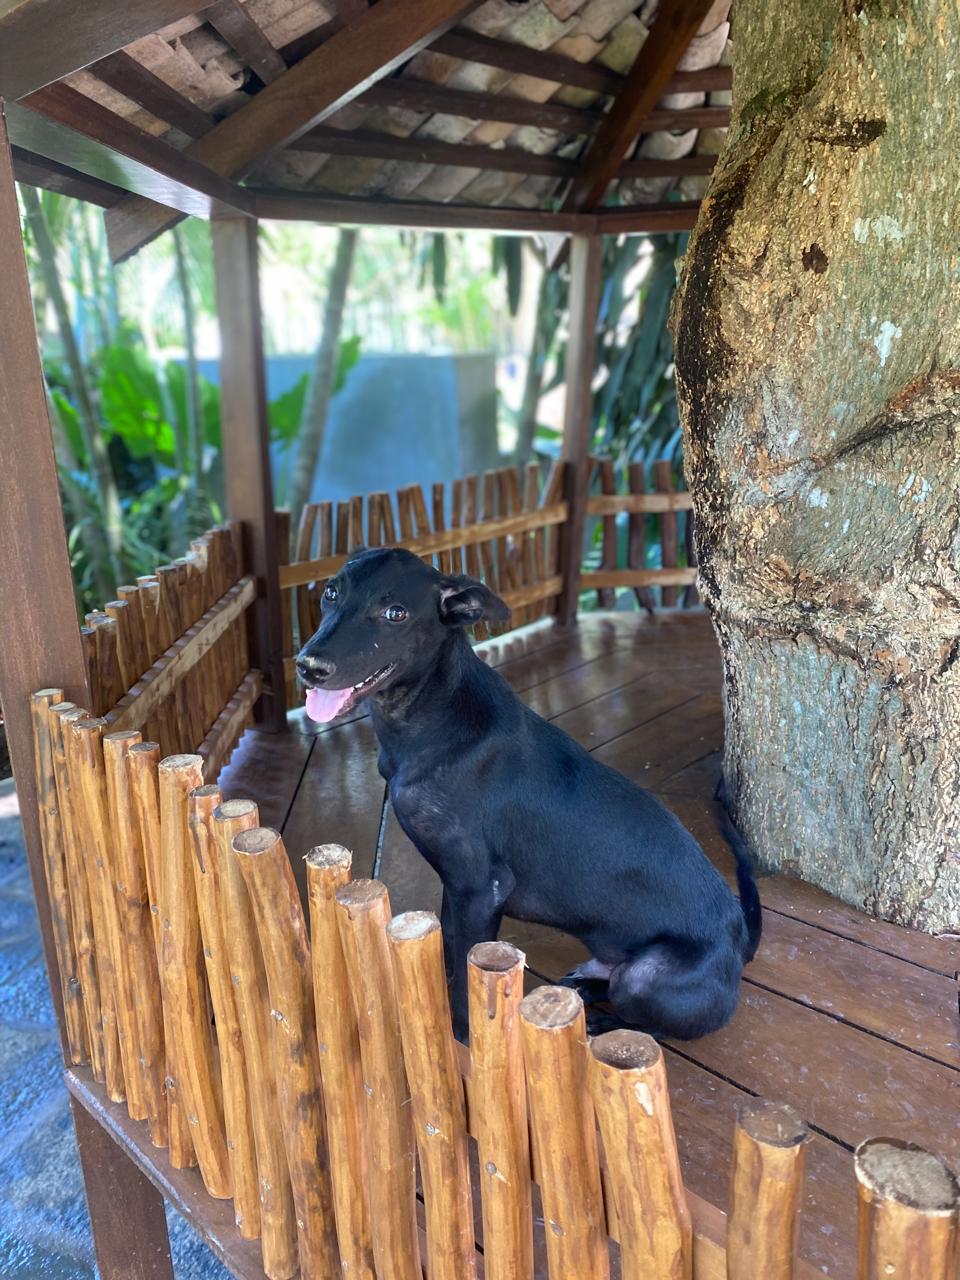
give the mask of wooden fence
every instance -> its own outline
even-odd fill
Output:
[[[139,730],[158,743],[162,754],[198,750],[204,759],[207,776],[216,778],[245,726],[252,722],[252,708],[261,691],[260,672],[249,670],[246,612],[256,597],[256,581],[244,573],[240,524],[212,529],[193,542],[187,555],[117,590],[117,598],[98,611],[87,614],[81,632],[86,651],[93,715],[103,719],[106,731]]]
[[[733,1138],[728,1215],[683,1188],[661,1053],[653,1039],[633,1031],[616,1031],[588,1041],[581,1000],[567,987],[542,987],[524,995],[524,956],[507,943],[483,943],[470,952],[470,1050],[452,1036],[439,921],[424,911],[392,917],[386,887],[373,880],[352,881],[350,853],[326,844],[308,854],[309,929],[280,835],[260,826],[253,801],[222,800],[197,754],[160,755],[135,729],[106,732],[50,689],[33,695],[40,817],[67,1016],[72,1089],[104,1091],[150,1134],[154,1166],[197,1167],[209,1196],[232,1200],[237,1233],[259,1246],[269,1280],[325,1280],[337,1274],[383,1280],[540,1280],[812,1280],[819,1272],[795,1258],[807,1128],[791,1109],[757,1100],[741,1113]],[[860,1204],[859,1280],[956,1280],[959,1188],[939,1158],[897,1141],[863,1143],[854,1157]],[[97,1084],[84,1085],[86,1062]]]
[[[319,625],[322,589],[357,547],[402,546],[430,560],[442,572],[462,572],[482,579],[509,604],[514,614],[508,624],[474,628],[478,640],[554,614],[563,583],[559,541],[568,516],[569,472],[566,464],[556,462],[544,479],[537,462],[523,468],[507,467],[432,486],[429,509],[421,486],[355,496],[348,501],[311,503],[304,506],[295,542],[295,561],[289,564],[290,516],[285,510],[276,512],[284,631],[285,677],[288,709],[300,704],[293,655]],[[684,587],[683,605],[696,604],[696,567],[690,494],[674,492],[669,461],[656,462],[653,468],[654,493],[645,493],[643,464],[633,464],[629,470],[629,493],[617,494],[613,461],[591,458],[588,462],[588,484],[595,493],[587,501],[587,516],[603,517],[601,568],[581,573],[581,589],[597,588],[600,607],[613,606],[616,587],[634,588],[643,607],[676,606],[679,587]],[[652,513],[657,516],[662,568],[646,569],[646,519]],[[629,513],[626,566],[619,567],[617,514]],[[678,520],[683,520],[686,566],[679,567]]]

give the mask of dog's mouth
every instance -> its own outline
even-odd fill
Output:
[[[306,697],[306,710],[309,717],[317,723],[327,723],[351,710],[362,699],[368,696],[390,676],[395,668],[395,664],[387,664],[358,684],[342,689],[309,688]]]

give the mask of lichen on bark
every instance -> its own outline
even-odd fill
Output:
[[[702,588],[724,649],[726,722],[725,771],[739,821],[758,856],[769,865],[791,869],[877,914],[934,931],[960,926],[960,135],[952,80],[960,80],[959,0],[738,1],[733,123],[681,268],[673,320],[687,475],[697,506]]]

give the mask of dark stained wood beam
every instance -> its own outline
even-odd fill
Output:
[[[99,181],[70,167],[34,154],[19,147],[13,147],[14,176],[18,182],[48,190],[106,208],[118,202],[126,193],[121,189]]]
[[[365,105],[376,107],[397,107],[423,114],[445,114],[480,121],[494,121],[576,134],[590,134],[603,119],[603,113],[595,109],[575,108],[552,102],[540,103],[504,94],[486,94],[435,85],[409,78],[383,81],[365,92],[359,100]]]
[[[382,160],[469,168],[478,170],[572,179],[578,171],[578,161],[547,154],[536,154],[518,147],[495,148],[468,144],[453,144],[417,136],[402,137],[360,130],[340,130],[320,125],[295,143],[293,149],[323,154],[373,158]],[[714,166],[715,156],[699,155],[670,160],[637,159],[625,162],[618,177],[641,178],[710,174]]]
[[[165,121],[191,138],[199,137],[210,129],[214,122],[208,114],[128,54],[121,50],[89,66],[89,72],[110,87],[144,108],[159,119]]]
[[[700,201],[677,201],[651,205],[642,204],[597,210],[593,216],[598,230],[601,234],[615,235],[628,234],[652,234],[692,230],[698,217],[700,206]]]
[[[3,0],[0,4],[0,97],[14,100],[66,76],[165,26],[204,7],[196,0],[139,0],[135,3],[119,3],[115,0],[74,0],[70,4],[59,0]]]
[[[245,64],[252,69],[265,85],[272,83],[286,72],[287,64],[279,52],[270,42],[240,0],[219,0],[203,13],[205,18],[234,50]]]
[[[364,92],[372,84],[385,77],[474,7],[478,0],[381,0],[353,23],[342,28],[244,106],[190,146],[186,154],[224,176],[243,176],[257,160],[288,144]],[[114,261],[127,257],[179,219],[166,210],[140,200],[128,200],[108,212],[107,225]]]
[[[614,97],[618,96],[626,81],[626,77],[596,62],[581,63],[561,54],[532,49],[518,43],[486,36],[457,28],[432,43],[432,50],[453,57],[567,86],[575,87]],[[728,89],[732,86],[732,68],[718,66],[689,72],[673,72],[667,82],[664,93],[699,92]]]
[[[663,94],[680,58],[692,39],[710,8],[713,0],[663,0],[653,25],[633,64],[624,86],[592,140],[578,174],[565,197],[563,206],[567,211],[591,209],[601,204],[609,186],[655,105]]]
[[[518,208],[473,206],[436,203],[335,198],[248,188],[254,198],[257,215],[260,219],[303,221],[340,225],[374,225],[436,229],[489,229],[505,234],[533,234],[543,232],[569,234],[582,228],[593,229],[595,221],[592,217]]]
[[[250,200],[243,188],[162,140],[151,136],[88,97],[62,83],[44,88],[8,108],[11,139],[19,146],[127,190],[139,191],[181,213],[207,217],[216,203],[243,213],[250,212]]]

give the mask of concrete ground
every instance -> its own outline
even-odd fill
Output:
[[[13,782],[0,782],[0,1276],[7,1280],[92,1280],[97,1275],[78,1157],[66,1091],[60,1081],[61,1062]],[[168,1211],[176,1280],[228,1280],[228,1274],[179,1216]]]

